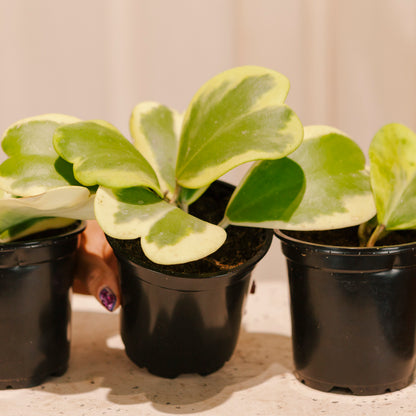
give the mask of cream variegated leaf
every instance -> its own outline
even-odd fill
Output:
[[[211,183],[230,170],[246,162],[257,160],[281,158],[295,150],[303,139],[303,127],[295,113],[287,106],[283,104],[289,89],[289,83],[286,77],[275,71],[255,66],[244,66],[225,71],[204,84],[194,97],[185,113],[178,154],[176,177],[179,184],[187,188],[201,188]]]
[[[147,257],[156,263],[163,264],[179,264],[197,260],[205,257],[214,252],[222,246],[226,239],[226,233],[224,229],[216,225],[206,222],[188,214],[178,208],[169,212],[162,218],[151,228],[149,233],[142,241],[142,248]]]
[[[288,157],[302,167],[305,174],[306,182],[305,192],[301,202],[289,221],[278,224],[276,228],[303,230],[315,230],[334,229],[358,225],[371,219],[376,213],[370,182],[370,176],[366,164],[364,154],[357,144],[341,131],[327,126],[310,126],[305,128],[305,139],[301,147]]]
[[[59,217],[73,220],[78,219],[94,219],[93,203],[94,197],[85,187],[70,186],[53,189],[39,195],[30,197],[15,198],[7,195],[0,199],[0,233],[4,241],[26,235],[34,230],[39,231],[44,227],[50,226],[54,228],[65,221],[46,221],[46,219]]]
[[[2,136],[2,148],[9,158],[0,165],[0,188],[14,195],[25,196],[36,195],[48,190],[58,187],[70,185],[79,185],[73,176],[71,165],[59,158],[53,147],[52,137],[57,127],[79,121],[77,118],[60,114],[46,114],[21,120],[11,125]]]
[[[80,121],[78,118],[71,116],[62,114],[50,113],[22,119],[10,125],[3,134],[2,139],[2,145],[3,149],[8,156],[24,155],[33,154],[56,156],[53,146],[52,137],[57,125],[61,125],[73,123]]]
[[[149,187],[157,193],[162,195],[156,174],[150,165],[139,151],[113,126],[106,122],[97,120],[70,124],[57,129],[54,134],[54,145],[56,150],[61,157],[73,165],[74,174],[78,181],[86,186],[100,185],[111,188],[125,188],[137,186]]]
[[[156,222],[170,211],[176,208],[172,205],[167,203],[150,191],[141,187],[128,188],[115,190],[103,187],[99,187],[96,194],[95,205],[95,216],[100,226],[106,234],[113,238],[124,239],[133,239],[141,237],[147,234],[152,226]]]
[[[293,230],[319,230],[341,228],[356,225],[367,221],[375,215],[375,208],[370,185],[369,173],[365,165],[365,158],[360,148],[341,131],[326,126],[305,126],[305,138],[303,144],[287,158],[274,161],[265,161],[253,166],[251,170],[237,189],[231,200],[226,214],[231,223]]]
[[[175,170],[178,145],[183,116],[177,112],[165,106],[155,102],[142,102],[133,109],[130,119],[130,130],[133,140],[134,145],[150,164],[156,173],[158,177],[163,193],[171,197],[174,193],[176,188]]]
[[[7,243],[38,233],[48,230],[54,229],[58,229],[66,227],[74,223],[75,219],[61,218],[57,218],[49,217],[43,218],[33,218],[13,226],[2,232],[0,232],[0,243]]]
[[[371,175],[371,182],[376,204],[378,222],[388,230],[407,229],[416,229],[416,134],[406,126],[397,123],[393,123],[385,126],[377,132],[370,145],[369,151]]]
[[[147,189],[138,187],[115,190],[100,187],[97,192],[95,207],[96,218],[102,228],[109,236],[119,239],[130,239],[141,238],[141,245],[147,257],[155,263],[164,264],[177,264],[184,263],[202,258],[217,250],[224,243],[226,236],[225,231],[220,227],[203,221],[186,213],[180,209],[164,201]]]

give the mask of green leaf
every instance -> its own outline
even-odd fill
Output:
[[[176,186],[175,170],[179,137],[182,121],[182,116],[175,111],[155,102],[144,102],[137,105],[133,110],[130,120],[130,131],[133,138],[133,142],[135,146],[150,164],[156,173],[163,192],[173,196]]]
[[[230,201],[225,214],[230,223],[254,226],[261,226],[267,228],[274,228],[274,222],[279,221],[289,221],[295,211],[301,202],[305,189],[305,179],[303,171],[298,164],[288,158],[284,158],[276,160],[259,162],[253,165],[249,172],[236,189]]]
[[[40,195],[29,197],[15,198],[7,195],[0,199],[0,234],[5,238],[13,238],[18,230],[20,236],[22,231],[26,230],[28,226],[32,226],[36,219],[43,219],[51,217],[57,217],[73,219],[94,219],[93,203],[94,198],[85,187],[68,186],[50,190]],[[39,223],[36,230],[39,231]],[[43,227],[47,224],[43,222]]]
[[[209,223],[192,216],[177,208],[169,212],[152,227],[149,233],[142,241],[142,247],[144,252],[153,262],[161,264],[180,264],[201,259],[214,252],[223,245],[226,239],[226,233],[223,228]]]
[[[134,146],[114,127],[105,122],[97,121],[89,121],[70,124],[57,129],[54,135],[54,143],[56,151],[63,158],[74,165],[74,173],[77,180],[85,186],[100,185],[111,188],[120,188],[138,186],[148,187],[161,195],[161,192],[155,172],[146,160]]]
[[[146,235],[155,222],[156,222],[168,212],[176,207],[169,204],[150,191],[145,188],[139,187],[120,189],[111,189],[103,187],[99,187],[97,191],[95,203],[95,212],[96,218],[100,226],[106,234],[112,237],[120,239],[134,239]]]
[[[180,187],[180,190],[178,198],[179,203],[183,206],[188,206],[190,205],[202,196],[203,193],[208,189],[209,185],[207,185],[206,187],[193,189]]]
[[[196,93],[185,114],[178,154],[176,174],[179,185],[189,188],[199,188],[204,187],[235,167],[249,161],[280,158],[294,151],[303,139],[303,127],[295,113],[283,103],[289,90],[289,82],[284,76],[275,71],[253,66],[245,66],[226,71],[210,80]]]
[[[370,145],[369,153],[371,176],[371,180],[377,211],[378,222],[390,230],[416,228],[416,134],[404,125],[393,123],[383,127],[377,132]]]
[[[232,221],[235,210],[239,215],[236,219],[242,224],[254,223],[272,228],[299,230],[319,230],[340,228],[359,224],[368,220],[375,215],[375,210],[368,173],[365,166],[365,158],[360,148],[340,131],[327,126],[305,126],[305,137],[302,144],[289,158],[293,163],[282,161],[263,165],[261,171],[253,170],[254,179],[249,175],[239,192],[243,192],[245,186],[249,186],[249,193],[240,197],[234,197],[228,213]],[[267,178],[269,185],[265,185],[256,205],[255,186],[261,189],[261,177]],[[247,209],[242,208],[243,196],[249,205]],[[303,187],[299,166],[303,170],[305,182]],[[288,190],[284,190],[285,184],[273,183],[273,176],[276,182],[286,182]]]
[[[6,230],[0,234],[0,243],[5,243],[9,242],[26,237],[33,234],[52,229],[57,229],[66,227],[72,224],[74,221],[73,219],[61,218],[51,218],[47,217],[45,218],[33,218],[22,223],[20,223]]]
[[[156,263],[163,264],[179,264],[195,260],[206,256],[217,250],[225,241],[226,233],[222,228],[205,222],[187,214],[178,208],[162,200],[147,189],[138,187],[119,190],[112,190],[101,186],[97,192],[95,206],[96,219],[106,234],[112,237],[120,239],[133,239],[141,237],[142,248],[149,259]]]
[[[21,120],[13,124],[6,130],[2,138],[2,147],[9,158],[0,165],[0,187],[13,195],[26,196],[36,195],[53,188],[70,185],[79,185],[72,175],[72,168],[56,154],[52,142],[53,134],[57,127],[64,124],[79,121],[76,118],[59,114],[46,114]]]
[[[2,138],[2,147],[4,151],[8,156],[28,155],[47,155],[56,157],[56,153],[53,147],[52,139],[54,131],[58,125],[62,125],[80,121],[77,118],[61,114],[46,114],[20,120],[10,126],[5,132]]]

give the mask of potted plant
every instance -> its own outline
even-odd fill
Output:
[[[284,102],[289,89],[289,81],[282,75],[266,68],[247,66],[232,69],[216,76],[201,87],[183,115],[163,105],[152,102],[139,103],[133,110],[130,121],[133,144],[114,127],[103,121],[77,122],[58,127],[54,135],[54,148],[65,161],[72,164],[76,180],[86,186],[98,186],[95,201],[95,217],[110,241],[120,264],[122,297],[121,332],[128,356],[137,364],[158,375],[170,377],[189,372],[207,374],[220,368],[230,357],[237,342],[243,307],[253,267],[263,257],[270,245],[273,231],[258,228],[256,223],[250,227],[237,227],[228,214],[234,198],[249,211],[255,199],[260,206],[267,193],[277,193],[293,182],[302,187],[303,179],[301,170],[292,178],[282,177],[266,184],[261,181],[262,172],[254,171],[253,177],[260,185],[254,192],[242,194],[231,186],[218,180],[226,172],[246,162],[265,160],[269,175],[279,174],[286,167],[272,163],[295,150],[302,141],[303,127],[297,116]],[[267,220],[271,213],[263,211],[258,215]]]
[[[56,126],[78,120],[64,115],[50,114],[22,120],[9,127],[2,137],[2,147],[9,158],[0,165],[0,250],[0,332],[4,334],[0,347],[0,389],[29,387],[42,383],[48,376],[63,374],[68,366],[70,343],[70,307],[69,290],[72,282],[78,238],[85,225],[79,219],[93,218],[93,200],[88,189],[83,186],[77,186],[66,163],[54,152],[52,145],[52,137]]]
[[[305,139],[301,147],[290,155],[290,159],[303,168],[306,186],[301,199],[285,220],[277,224],[277,235],[281,240],[283,252],[287,259],[291,301],[292,336],[296,377],[307,385],[320,390],[329,391],[335,388],[347,389],[356,395],[378,394],[403,388],[410,383],[415,364],[416,292],[416,231],[416,213],[414,209],[416,161],[416,134],[401,124],[389,124],[380,129],[374,137],[369,148],[369,171],[365,166],[365,158],[360,149],[341,132],[325,127],[305,127]],[[355,180],[347,179],[348,173],[354,173]]]

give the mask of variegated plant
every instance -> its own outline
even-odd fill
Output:
[[[0,242],[8,242],[47,229],[65,227],[76,219],[94,219],[93,207],[94,193],[74,179],[72,172],[72,166],[59,157],[53,147],[52,139],[55,129],[63,124],[78,122],[76,118],[59,114],[48,114],[22,120],[15,123],[6,130],[2,138],[2,147],[8,158],[0,166]]]
[[[264,68],[249,66],[229,70],[211,79],[197,92],[184,115],[157,103],[147,102],[135,106],[130,121],[133,144],[106,121],[80,121],[63,115],[48,115],[21,121],[11,126],[3,136],[3,148],[10,158],[0,166],[0,238],[7,241],[34,230],[62,225],[62,218],[92,218],[92,205],[94,201],[95,217],[107,235],[122,239],[141,239],[143,250],[150,259],[160,264],[178,264],[199,259],[217,250],[225,241],[227,224],[299,230],[318,230],[339,228],[361,224],[373,224],[376,211],[379,224],[370,240],[371,245],[384,229],[415,228],[416,222],[411,207],[414,196],[416,138],[413,132],[401,125],[389,125],[379,131],[373,141],[370,149],[371,181],[362,150],[342,132],[326,126],[312,126],[303,128],[297,116],[284,102],[289,89],[288,79],[276,72]],[[202,195],[209,185],[228,171],[244,163],[255,161],[234,192],[219,224],[211,224],[188,214],[188,207]]]
[[[63,126],[57,129],[54,138],[55,149],[67,161],[73,164],[75,177],[86,186],[99,185],[95,201],[95,215],[103,230],[110,236],[121,239],[134,239],[140,237],[143,250],[152,261],[163,264],[182,263],[202,258],[219,248],[226,238],[225,230],[228,224],[273,228],[284,226],[301,229],[328,226],[333,228],[362,222],[371,218],[374,214],[369,178],[363,154],[357,145],[339,131],[325,127],[311,127],[306,129],[307,141],[296,150],[303,139],[303,127],[294,112],[284,104],[289,87],[288,80],[279,73],[263,68],[249,66],[229,70],[208,81],[195,95],[183,117],[175,111],[157,103],[147,102],[137,105],[131,114],[130,127],[133,145],[113,127],[100,122],[82,122]],[[237,166],[249,161],[255,161],[245,178],[233,194],[220,224],[210,224],[188,214],[188,206],[201,196],[208,186],[225,173]],[[347,154],[349,159],[340,163]],[[285,157],[292,152],[293,158]]]
[[[72,163],[76,179],[85,186],[99,185],[95,201],[95,213],[97,221],[108,235],[121,239],[133,239],[141,237],[141,245],[146,255],[156,263],[167,264],[182,263],[199,259],[217,250],[226,239],[226,232],[223,226],[208,223],[188,214],[188,206],[200,196],[208,186],[228,171],[244,163],[259,160],[271,160],[281,158],[295,150],[301,143],[303,136],[303,127],[297,116],[284,102],[289,90],[289,83],[286,77],[275,71],[255,66],[247,66],[232,69],[218,75],[203,85],[193,98],[186,112],[182,115],[160,104],[151,102],[142,103],[134,108],[130,122],[130,129],[133,140],[133,145],[115,128],[105,123],[94,121],[69,124],[58,128],[54,136],[55,149],[67,162]]]
[[[416,201],[416,134],[404,125],[393,123],[381,128],[374,137],[370,145],[369,154],[370,169],[365,167],[365,157],[357,145],[338,130],[324,126],[305,127],[305,135],[303,144],[287,158],[270,162],[263,162],[253,170],[260,169],[258,174],[249,173],[248,177],[240,186],[239,191],[250,195],[264,186],[262,193],[267,194],[266,186],[268,169],[263,164],[281,164],[287,175],[298,175],[300,182],[301,170],[305,176],[305,188],[303,192],[288,198],[286,204],[282,206],[281,198],[285,193],[274,194],[262,201],[262,209],[269,211],[270,222],[259,223],[258,214],[253,215],[251,223],[246,220],[250,217],[250,209],[244,208],[244,203],[237,194],[228,207],[228,216],[234,222],[250,225],[254,223],[275,228],[306,231],[336,229],[360,224],[359,235],[361,245],[371,247],[388,231],[410,229],[416,229],[416,212],[414,208]],[[276,222],[271,218],[276,217],[274,210],[281,209],[283,213],[280,221]]]
[[[375,216],[375,208],[371,190],[369,173],[366,167],[364,154],[357,144],[344,133],[334,128],[326,126],[307,126],[304,130],[304,139],[302,145],[288,157],[272,161],[265,161],[253,166],[237,189],[229,204],[226,214],[230,222],[250,226],[256,226],[278,229],[310,231],[336,229],[360,224]],[[292,178],[288,180],[281,180],[279,191],[268,192],[270,182],[275,182],[277,178]],[[255,193],[260,195],[249,204],[247,199]]]

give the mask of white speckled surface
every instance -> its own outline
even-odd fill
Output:
[[[20,390],[0,391],[0,416],[117,415],[139,415],[184,414],[225,416],[246,415],[254,416],[259,415],[328,415],[403,416],[416,414],[416,384],[412,385],[401,391],[378,396],[357,397],[345,394],[324,393],[313,390],[299,383],[292,374],[288,289],[286,280],[265,280],[258,281],[256,294],[250,296],[239,342],[233,358],[219,371],[206,377],[188,375],[172,380],[158,378],[132,364],[125,355],[118,332],[118,314],[107,314],[93,298],[75,294],[73,302],[73,337],[70,367],[66,374],[35,388]]]

